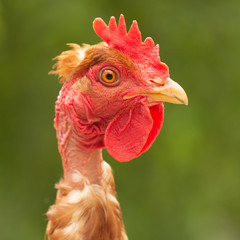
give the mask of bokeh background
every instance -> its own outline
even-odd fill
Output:
[[[149,151],[137,159],[128,163],[118,163],[104,151],[104,157],[114,169],[119,200],[121,204],[125,224],[130,240],[162,239],[171,240],[240,240],[240,44],[240,0],[204,0],[200,1],[180,0],[117,1],[103,0],[0,0],[0,113],[0,240],[22,240],[43,239],[46,223],[45,213],[56,197],[54,185],[62,175],[61,161],[57,149],[57,143],[53,126],[55,100],[61,87],[56,77],[47,75],[53,63],[52,58],[68,48],[65,43],[86,43],[93,44],[100,41],[92,28],[93,19],[100,16],[107,22],[112,14],[118,18],[120,13],[124,13],[128,27],[133,19],[137,19],[143,37],[151,36],[161,46],[160,51],[161,58],[170,68],[171,77],[183,86],[189,96],[189,107],[165,104],[165,121],[161,133]]]

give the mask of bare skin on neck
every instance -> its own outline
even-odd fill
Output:
[[[86,150],[81,146],[81,141],[84,137],[86,141],[86,136],[80,134],[80,137],[75,127],[72,126],[66,119],[66,118],[61,116],[56,123],[55,127],[57,128],[58,146],[62,161],[64,173],[64,181],[71,186],[74,181],[73,179],[74,173],[79,173],[88,180],[89,184],[96,184],[101,185],[102,165],[103,160],[102,157],[102,150],[101,148],[94,150]]]
[[[80,148],[70,141],[67,151],[65,156],[62,156],[64,161],[64,176],[65,182],[71,185],[71,184],[73,180],[73,174],[77,172],[80,172],[83,176],[87,178],[90,184],[96,184],[100,185],[101,183],[102,167],[102,150],[100,149],[92,151],[87,151]]]

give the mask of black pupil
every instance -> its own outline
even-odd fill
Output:
[[[109,72],[106,76],[106,77],[108,80],[112,80],[113,79],[113,75],[110,73]]]

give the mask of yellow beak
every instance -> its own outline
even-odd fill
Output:
[[[127,98],[131,98],[137,95],[142,94],[148,96],[149,100],[152,101],[159,101],[172,103],[177,104],[183,104],[188,105],[188,99],[186,94],[182,87],[171,79],[167,77],[163,82],[163,80],[159,78],[154,78],[156,79],[151,79],[150,82],[154,83],[154,87],[147,90],[145,90],[137,92],[130,96],[126,96],[125,99]]]

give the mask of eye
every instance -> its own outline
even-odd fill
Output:
[[[117,82],[118,80],[118,76],[116,72],[117,71],[115,71],[111,69],[103,69],[100,73],[100,80],[105,84],[110,85]]]

